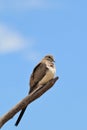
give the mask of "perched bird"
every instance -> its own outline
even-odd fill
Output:
[[[54,63],[55,62],[53,56],[52,55],[48,55],[46,56],[42,59],[40,63],[37,64],[32,73],[30,79],[30,88],[29,95],[31,93],[37,88],[41,85],[44,85],[49,81],[54,78],[56,70]],[[22,110],[21,110],[20,114],[15,124],[16,127],[19,123],[27,107],[26,107]]]

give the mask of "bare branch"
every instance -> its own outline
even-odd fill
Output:
[[[57,77],[49,81],[46,85],[42,86],[38,89],[37,89],[33,92],[27,96],[16,105],[8,112],[4,115],[1,117],[0,118],[0,128],[9,120],[17,113],[24,108],[29,104],[34,101],[34,100],[38,98],[43,94],[54,85],[54,84],[58,79],[60,77]]]

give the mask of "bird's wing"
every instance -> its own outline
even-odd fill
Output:
[[[48,68],[47,68],[45,63],[41,63],[41,61],[34,69],[32,75],[31,73],[30,82],[30,92],[29,93],[33,91],[36,87],[34,87],[38,84],[39,80],[40,82],[41,80],[45,75],[48,70]]]

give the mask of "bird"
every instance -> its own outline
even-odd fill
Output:
[[[44,85],[49,81],[54,78],[56,72],[56,68],[54,64],[55,61],[53,56],[49,54],[50,55],[47,55],[43,58],[42,59],[36,66],[33,70],[33,71],[30,77],[30,83],[29,81],[30,90],[28,94],[32,93],[33,91],[41,85]],[[27,107],[26,105],[26,107],[22,109],[18,118],[15,124],[15,126],[19,126],[18,125]]]

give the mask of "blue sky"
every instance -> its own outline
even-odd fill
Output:
[[[0,93],[0,117],[7,112],[22,99],[26,96],[29,90],[29,78],[35,65],[47,54],[53,54],[55,58],[57,71],[56,75],[60,77],[59,82],[58,80],[52,89],[51,89],[42,96],[28,107],[18,127],[15,127],[14,125],[19,113],[16,115],[3,126],[2,130],[10,129],[8,130],[20,130],[29,129],[36,130],[34,129],[42,130],[46,129],[47,130],[59,129],[60,130],[87,130],[87,9],[86,4],[87,6],[87,0],[75,0],[71,1],[57,0],[13,0],[14,1],[8,0],[1,0],[0,3]]]

